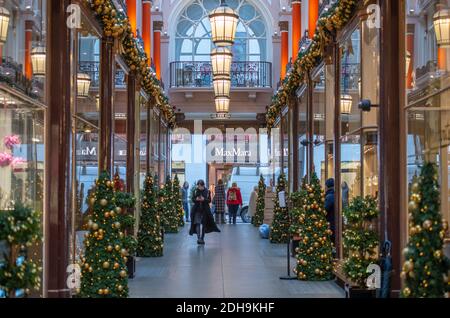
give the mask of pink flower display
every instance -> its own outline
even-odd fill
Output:
[[[0,153],[0,167],[6,167],[10,165],[13,161],[13,156],[10,154],[5,152],[1,152],[3,153]]]
[[[25,161],[23,158],[19,157],[13,157],[10,164],[12,168],[14,168],[18,165],[26,162]]]
[[[4,143],[5,147],[11,150],[15,145],[20,145],[21,143],[20,137],[17,135],[11,135],[4,137]]]

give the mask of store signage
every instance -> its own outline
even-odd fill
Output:
[[[78,159],[87,160],[91,160],[96,161],[98,154],[97,143],[91,142],[78,142],[77,144],[76,155]],[[127,153],[126,146],[125,142],[120,142],[115,145],[114,149],[115,157],[121,159],[125,160]],[[145,145],[141,144],[140,154],[141,160],[145,160],[146,154],[147,153]]]
[[[251,151],[247,151],[243,150],[240,148],[234,148],[230,150],[226,150],[223,148],[215,148],[215,156],[218,157],[250,157],[251,155]]]

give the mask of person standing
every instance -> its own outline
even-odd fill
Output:
[[[225,203],[226,197],[224,184],[222,179],[219,179],[214,191],[215,193],[213,201],[213,203],[215,207],[215,220],[217,224],[225,224]]]
[[[258,190],[259,190],[257,186],[255,186],[250,196],[248,212],[248,215],[252,220],[256,213],[258,194]]]
[[[185,218],[186,222],[190,222],[189,211],[189,183],[186,181],[185,181],[182,188],[182,199],[183,209],[185,213]]]
[[[241,192],[237,185],[238,184],[234,182],[231,187],[232,188],[228,189],[227,196],[227,202],[229,213],[229,223],[230,225],[233,221],[233,224],[237,224],[236,223],[237,214],[239,207],[242,207],[242,199]]]
[[[198,239],[197,242],[200,246],[205,244],[204,237],[205,239],[205,234],[213,232],[220,232],[215,222],[210,209],[211,198],[209,190],[207,189],[203,180],[199,180],[197,183],[197,187],[194,191],[193,196],[193,206],[191,214],[191,225],[189,234],[192,236],[193,234],[197,234]]]
[[[326,184],[325,203],[325,209],[327,213],[326,217],[328,222],[329,222],[331,231],[332,231],[331,240],[332,238],[332,243],[335,244],[335,198],[334,179],[331,178],[326,181],[325,186]]]

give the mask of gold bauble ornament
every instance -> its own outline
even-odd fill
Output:
[[[107,248],[107,251],[110,252],[114,249],[113,248],[110,244]]]
[[[411,294],[411,290],[407,287],[403,289],[403,292],[404,296],[409,297]]]
[[[410,201],[408,205],[408,210],[411,212],[415,211],[418,207],[417,203],[414,201]]]
[[[94,197],[91,197],[89,200],[89,202],[91,206],[95,204],[96,200]]]
[[[111,181],[108,180],[106,183],[107,187],[110,187],[111,185]]]
[[[123,291],[123,286],[121,285],[120,284],[117,288],[117,289],[119,292]]]
[[[118,269],[120,267],[119,263],[116,262],[116,264],[115,262],[113,268],[116,269]]]
[[[125,249],[121,249],[121,255],[123,256],[127,256],[128,255],[128,251]]]
[[[115,250],[118,251],[121,249],[119,245],[115,245]]]
[[[442,256],[442,251],[440,250],[438,250],[434,252],[434,257],[440,259]]]
[[[117,229],[121,227],[121,226],[120,222],[115,222],[114,225],[116,229],[117,227]]]
[[[417,183],[413,183],[411,188],[413,192],[418,192],[419,190],[419,184]]]
[[[315,269],[315,274],[320,274],[320,270],[319,269]]]
[[[104,294],[104,290],[103,289],[99,289],[98,292],[99,295],[103,295]]]
[[[423,226],[425,229],[429,229],[432,225],[432,221],[428,220],[426,220],[423,222]]]
[[[125,278],[127,276],[127,272],[125,270],[121,270],[120,273],[120,277]]]
[[[109,218],[110,217],[110,213],[109,212],[105,212],[104,215],[105,218]]]
[[[106,206],[108,203],[109,202],[105,199],[101,199],[100,201],[100,205],[102,206]]]
[[[108,269],[110,267],[110,263],[106,261],[103,263],[103,268],[106,269]]]
[[[93,223],[92,225],[92,229],[95,231],[98,230],[99,227],[97,223]]]

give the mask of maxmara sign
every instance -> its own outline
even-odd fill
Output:
[[[243,150],[240,148],[235,148],[231,150],[227,150],[223,148],[216,148],[215,151],[215,156],[222,157],[250,157],[252,156],[252,152],[248,150]]]

